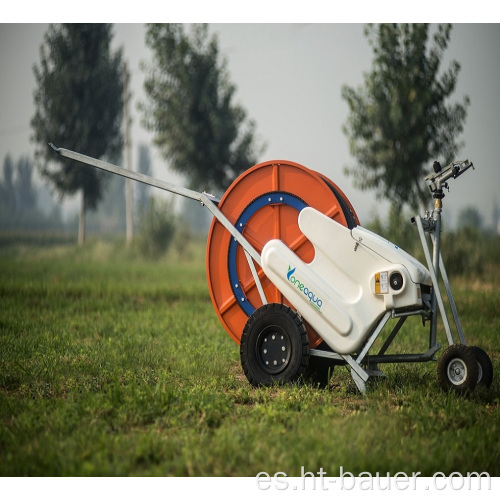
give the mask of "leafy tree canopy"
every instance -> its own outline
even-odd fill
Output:
[[[40,51],[40,64],[33,67],[37,85],[34,95],[36,111],[31,123],[33,131],[32,138],[37,145],[37,161],[41,173],[50,180],[62,197],[82,189],[85,208],[95,208],[103,192],[103,176],[101,172],[58,156],[48,148],[47,143],[52,142],[58,146],[75,150],[96,158],[107,157],[111,159],[117,158],[122,148],[121,122],[122,118],[122,57],[121,50],[111,53],[112,27],[108,24],[64,24],[59,26],[51,25],[45,35]],[[58,168],[54,169],[49,166],[55,162]]]
[[[249,120],[243,108],[234,103],[235,86],[230,82],[225,60],[221,59],[217,38],[209,35],[207,25],[194,25],[190,34],[186,33],[184,27],[178,24],[151,24],[147,28],[146,42],[153,52],[153,62],[149,67],[145,87],[149,102],[148,106],[143,104],[141,108],[145,113],[144,124],[155,133],[155,143],[174,170],[185,175],[191,189],[225,189],[243,171],[255,164],[262,149],[256,145],[254,134],[255,124]]]
[[[425,206],[428,200],[428,194],[421,186],[421,178],[429,169],[433,161],[439,159],[444,165],[455,159],[455,155],[462,145],[456,139],[462,131],[469,99],[466,95],[461,103],[450,103],[450,97],[455,89],[460,66],[457,61],[452,61],[448,69],[440,74],[442,58],[450,40],[451,25],[439,25],[429,43],[429,26],[425,24],[369,25],[365,31],[374,54],[372,71],[364,76],[364,85],[355,89],[345,85],[342,90],[342,96],[347,102],[350,114],[343,130],[349,138],[350,151],[357,161],[358,166],[345,169],[347,174],[353,176],[356,186],[363,190],[375,189],[378,196],[399,204],[407,204],[413,208]]]

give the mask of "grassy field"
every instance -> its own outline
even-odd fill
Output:
[[[477,472],[500,476],[500,388],[500,316],[500,269],[493,265],[481,280],[454,279],[454,291],[469,344],[481,345],[493,359],[495,375],[491,390],[480,389],[467,398],[441,392],[436,380],[436,363],[385,365],[386,379],[372,383],[366,395],[359,395],[345,367],[335,369],[329,388],[317,388],[311,383],[294,386],[255,389],[248,385],[240,367],[238,347],[223,330],[211,305],[204,268],[204,248],[194,248],[188,261],[173,255],[154,263],[132,258],[115,243],[93,242],[80,249],[70,246],[37,248],[18,245],[0,249],[0,475],[5,476],[254,476],[261,471],[298,476],[301,471],[326,471],[329,476],[338,475],[340,466],[353,473],[419,472],[423,475]],[[398,337],[397,348],[420,352],[426,349],[427,331],[415,317]]]

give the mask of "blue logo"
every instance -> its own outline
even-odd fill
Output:
[[[321,312],[322,303],[322,299],[318,298],[313,291],[312,291],[293,275],[296,269],[297,268],[292,269],[290,265],[288,267],[288,271],[286,275],[289,282],[293,285],[300,291],[309,298],[309,301],[312,306],[320,312]]]

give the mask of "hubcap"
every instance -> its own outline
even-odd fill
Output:
[[[467,367],[463,360],[459,358],[454,358],[456,359],[451,360],[448,366],[448,377],[451,383],[455,385],[461,385],[467,377]]]
[[[269,374],[275,374],[279,373],[285,369],[289,362],[291,354],[291,344],[288,334],[282,328],[275,326],[270,326],[262,331],[257,342],[257,357],[262,368]]]

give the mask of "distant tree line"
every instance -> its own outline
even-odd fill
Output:
[[[0,181],[0,229],[5,230],[15,229],[28,230],[64,229],[60,206],[52,203],[49,214],[41,208],[39,202],[41,192],[34,182],[33,177],[34,168],[31,160],[27,157],[22,157],[15,162],[8,154],[4,159]]]
[[[428,198],[419,185],[422,173],[435,158],[447,164],[463,145],[458,139],[464,127],[469,101],[467,95],[458,103],[451,100],[456,88],[460,66],[455,60],[443,69],[442,65],[451,34],[452,25],[404,24],[367,25],[365,33],[373,50],[373,67],[365,76],[363,84],[356,88],[344,85],[341,91],[350,111],[343,128],[356,164],[344,170],[361,190],[369,189],[397,206],[420,207]],[[257,162],[265,147],[256,140],[255,124],[235,100],[236,86],[231,82],[224,56],[220,53],[217,35],[210,35],[207,25],[149,24],[146,29],[145,40],[152,53],[152,60],[141,65],[145,73],[145,102],[139,103],[143,125],[153,133],[153,141],[169,168],[183,175],[189,188],[200,190],[213,190],[220,195],[237,176]],[[33,68],[37,84],[35,95],[36,112],[32,119],[33,139],[37,146],[36,161],[42,175],[50,181],[62,197],[81,191],[80,237],[86,209],[95,210],[106,192],[103,203],[109,216],[112,207],[123,206],[122,189],[116,181],[94,169],[76,164],[58,156],[48,149],[47,141],[91,156],[117,162],[123,147],[122,119],[124,98],[123,51],[111,51],[112,24],[63,24],[50,26],[40,50],[40,63]],[[140,190],[138,200],[141,214],[156,214],[160,222],[170,218],[157,213],[172,207],[160,203],[150,206]],[[152,229],[163,224],[150,224],[143,220],[139,223]],[[168,231],[163,227],[157,231],[164,234]]]
[[[63,218],[61,205],[42,180],[34,178],[35,168],[31,159],[26,156],[22,157],[15,162],[8,153],[4,159],[0,173],[0,230],[18,229],[23,230],[74,230],[78,225],[78,215]],[[87,222],[88,230],[93,233],[114,234],[120,234],[124,232],[125,224],[125,204],[124,193],[125,187],[124,178],[111,174],[107,174],[107,188],[102,200],[98,204],[96,210],[89,215]],[[148,208],[150,197],[150,187],[139,183],[135,185],[134,198],[135,225],[139,228],[142,224],[142,219]],[[139,148],[138,171],[147,175],[152,175],[150,152],[147,145],[141,144]]]
[[[109,185],[111,177],[89,167],[82,166],[58,156],[46,146],[48,142],[94,157],[117,163],[123,144],[122,122],[125,84],[122,50],[111,51],[112,24],[51,24],[40,48],[40,63],[33,67],[37,87],[34,95],[36,110],[31,123],[36,150],[36,162],[41,173],[63,197],[81,192],[81,206],[79,218],[79,243],[84,242],[86,213],[97,209],[102,201],[108,215],[112,209],[109,203],[121,189],[118,180]],[[183,24],[147,25],[146,42],[153,52],[153,65],[143,67],[147,73],[145,88],[149,102],[141,104],[145,126],[155,133],[154,141],[171,168],[184,175],[188,186],[195,188],[223,190],[243,171],[256,163],[258,155],[263,149],[254,138],[255,126],[242,107],[234,103],[235,86],[230,82],[225,60],[221,56],[216,36],[210,36],[206,25],[193,25],[191,33],[186,33]],[[161,205],[148,206],[143,189],[138,187],[139,214],[156,212]],[[89,216],[88,226],[99,225],[95,217]]]

